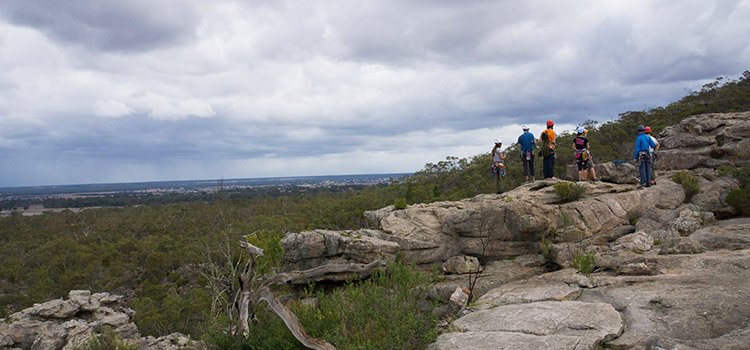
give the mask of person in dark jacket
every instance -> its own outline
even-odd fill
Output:
[[[638,134],[635,143],[633,162],[637,164],[640,163],[639,167],[640,175],[640,182],[639,187],[651,187],[651,178],[652,174],[651,167],[651,155],[649,146],[650,147],[655,149],[656,145],[649,135],[645,134],[645,128],[642,124],[637,127]]]

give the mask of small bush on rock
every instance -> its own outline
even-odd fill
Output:
[[[400,198],[396,198],[394,201],[394,208],[397,210],[405,209],[407,207],[407,203],[405,198],[401,197]]]
[[[595,252],[591,251],[587,253],[581,253],[573,254],[573,267],[579,272],[587,275],[593,272],[596,266],[596,262]]]
[[[750,216],[750,165],[747,165],[740,168],[725,169],[725,173],[729,174],[738,179],[740,183],[741,188],[732,190],[726,195],[726,202],[736,210],[738,215],[743,216]]]
[[[692,197],[700,192],[699,179],[695,176],[691,174],[686,171],[681,171],[674,174],[671,179],[676,183],[681,184],[685,192],[685,198],[684,202],[686,203],[690,201]]]
[[[741,189],[736,189],[732,190],[727,194],[726,198],[726,202],[736,210],[738,215],[743,216],[750,216],[750,186],[746,186]]]
[[[565,202],[569,202],[577,200],[581,198],[585,192],[585,188],[583,186],[569,182],[564,182],[560,181],[554,185],[554,190],[556,194],[560,197],[561,201]]]
[[[137,347],[126,345],[119,340],[114,331],[106,327],[104,331],[101,335],[93,335],[86,343],[79,347],[74,347],[74,350],[135,350]]]

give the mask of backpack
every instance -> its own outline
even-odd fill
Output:
[[[551,150],[549,146],[549,137],[546,129],[545,131],[543,131],[539,139],[543,142],[542,147],[539,153],[540,156],[544,157],[548,157],[550,156],[550,152]]]

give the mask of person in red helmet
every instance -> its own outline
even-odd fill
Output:
[[[556,134],[553,129],[554,128],[554,124],[553,120],[547,120],[546,125],[547,125],[547,129],[543,131],[540,137],[542,143],[542,147],[540,154],[543,158],[543,175],[544,179],[555,179],[554,174],[555,145]]]
[[[651,135],[651,129],[648,125],[645,128],[645,134],[647,134],[652,140],[656,145],[657,146],[653,147],[653,148],[649,146],[649,150],[651,154],[651,164],[652,162],[651,171],[652,175],[651,176],[651,184],[654,185],[656,184],[655,175],[655,171],[653,165],[656,161],[657,157],[657,151],[659,150],[660,146],[658,140]]]

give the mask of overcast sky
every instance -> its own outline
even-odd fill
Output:
[[[0,7],[0,186],[312,175],[411,172],[451,155],[463,157],[490,151],[495,137],[508,145],[516,140],[522,124],[529,124],[537,135],[546,119],[554,119],[560,132],[589,119],[605,121],[617,118],[618,113],[666,105],[720,76],[738,78],[750,65],[750,0],[732,1],[521,1],[375,0],[371,1],[5,0]]]

